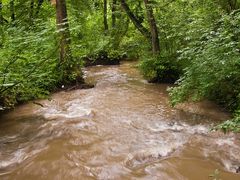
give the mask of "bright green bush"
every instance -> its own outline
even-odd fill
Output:
[[[172,105],[187,100],[198,100],[206,98],[216,101],[228,109],[234,111],[240,108],[240,63],[239,59],[240,47],[240,43],[239,39],[240,35],[240,13],[234,11],[232,14],[223,16],[212,28],[206,29],[200,38],[192,43],[182,51],[180,59],[184,61],[188,61],[189,65],[185,68],[183,76],[177,81],[178,86],[171,89],[170,94],[172,98]],[[240,122],[237,116],[236,119],[231,122],[235,124]],[[221,127],[228,127],[229,121],[228,122]]]
[[[220,129],[223,130],[224,133],[231,132],[240,132],[240,115],[238,114],[236,114],[234,118],[231,120],[226,121],[223,123],[219,125],[214,128],[216,130]]]
[[[0,55],[1,59],[0,66],[0,103],[4,106],[10,107],[19,102],[28,101],[26,100],[46,97],[50,91],[56,88],[58,81],[60,81],[56,68],[57,64],[58,50],[57,39],[55,31],[55,27],[51,26],[51,24],[43,23],[37,23],[37,26],[30,28],[24,27],[20,27],[16,24],[12,25],[1,26],[2,34],[2,47],[0,50]]]

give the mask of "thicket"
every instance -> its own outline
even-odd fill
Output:
[[[173,105],[185,101],[198,101],[206,98],[215,101],[233,113],[235,118],[217,127],[226,130],[240,131],[240,125],[240,73],[239,69],[240,63],[239,49],[240,23],[239,0],[123,0],[35,0],[0,0],[0,58],[0,106],[11,107],[17,103],[37,98],[45,98],[51,92],[66,84],[83,83],[81,68],[84,64],[95,63],[99,60],[106,62],[117,60],[122,58],[139,59],[139,67],[145,78],[152,82],[177,83],[176,87],[169,89]]]
[[[240,61],[239,57],[240,49],[239,39],[240,31],[239,32],[240,24],[240,14],[238,11],[234,11],[229,14],[225,14],[210,27],[202,29],[201,37],[193,41],[184,49],[182,49],[179,59],[189,62],[188,66],[184,69],[184,73],[177,82],[178,86],[171,90],[172,102],[174,104],[191,99],[192,100],[200,100],[204,98],[207,98],[217,102],[231,111],[236,113],[236,117],[232,122],[228,121],[219,127],[226,129],[237,130],[239,131],[239,113],[237,113],[240,108]]]
[[[1,61],[0,62],[0,104],[5,107],[11,107],[17,103],[36,98],[43,98],[47,96],[51,90],[53,90],[56,86],[58,81],[60,80],[56,68],[58,52],[57,33],[54,24],[49,21],[45,21],[46,17],[43,19],[37,18],[33,19],[28,16],[24,15],[24,8],[27,8],[27,3],[23,2],[15,2],[16,8],[14,12],[14,18],[9,9],[10,2],[3,1],[1,14],[3,20],[0,26],[1,37],[0,42],[1,47],[0,52]],[[46,13],[51,13],[51,9],[45,8]],[[20,9],[20,4],[23,9]]]
[[[156,10],[156,16],[159,17],[157,22],[160,33],[160,37],[161,51],[159,55],[155,56],[151,55],[143,56],[140,64],[140,68],[145,76],[150,81],[171,82],[175,81],[176,87],[170,89],[171,102],[173,106],[184,101],[199,101],[203,99],[209,99],[216,102],[228,110],[233,113],[234,118],[216,127],[216,129],[223,129],[225,132],[230,131],[240,132],[240,79],[240,46],[239,42],[240,34],[240,14],[238,1],[207,1],[209,0],[197,1],[174,1],[166,8],[159,12]],[[158,5],[154,4],[156,9],[160,9]]]
[[[112,59],[122,57],[124,53],[118,46],[119,42],[126,32],[127,24],[117,29],[113,29],[106,32],[102,25],[103,14],[102,9],[103,2],[87,1],[65,1],[67,8],[67,21],[62,23],[57,24],[56,9],[56,2],[63,3],[64,1],[31,0],[27,1],[19,0],[6,0],[0,2],[0,55],[1,59],[0,64],[0,108],[11,108],[18,103],[34,99],[45,98],[52,92],[62,87],[79,81],[83,83],[81,77],[81,68],[84,64],[84,58],[93,56],[93,60],[105,53],[107,59]],[[66,53],[66,59],[61,60],[62,41],[65,49],[67,45],[64,39],[67,31],[69,31],[70,36],[66,38],[69,42],[69,52]],[[119,18],[117,24],[127,21],[127,17]],[[66,23],[69,27],[65,27]]]

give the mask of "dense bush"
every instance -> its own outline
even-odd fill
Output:
[[[182,70],[181,65],[174,59],[169,58],[171,57],[161,57],[160,55],[158,56],[146,56],[143,58],[142,59],[139,65],[140,69],[142,72],[145,78],[150,82],[154,82],[169,83],[173,83],[178,79],[180,75]]]
[[[56,70],[56,65],[58,53],[58,47],[56,41],[56,36],[55,29],[50,24],[44,23],[38,23],[38,28],[33,27],[31,28],[17,26],[19,25],[15,21],[15,25],[1,26],[2,36],[0,55],[1,56],[0,69],[0,97],[1,105],[8,106],[8,107],[13,106],[16,102],[20,102],[35,98],[42,98],[49,94],[49,92],[55,88],[59,79],[59,75]]]
[[[218,16],[219,12],[218,8],[213,2],[207,1],[204,4],[197,0],[186,2],[188,1],[175,1],[171,2],[168,6],[155,5],[157,10],[156,14],[157,20],[157,24],[159,28],[160,40],[160,54],[156,58],[151,55],[146,55],[147,49],[146,47],[140,57],[141,62],[140,64],[140,68],[144,76],[149,80],[155,82],[174,82],[180,77],[182,73],[184,68],[189,64],[189,59],[178,59],[182,49],[188,47],[188,43],[195,42],[207,28],[212,27],[212,23],[216,20],[218,20]]]
[[[219,125],[214,128],[216,130],[220,129],[224,131],[225,133],[233,131],[231,132],[240,132],[240,116],[239,112],[237,113],[236,113],[234,118],[232,120],[228,120],[223,123]]]
[[[228,109],[234,111],[240,108],[240,63],[239,59],[240,47],[239,39],[240,35],[240,13],[234,11],[232,14],[223,16],[212,28],[207,29],[198,40],[194,41],[186,48],[181,53],[181,59],[190,62],[184,71],[184,75],[179,80],[177,84],[180,85],[170,90],[173,105],[179,102],[191,99],[192,100],[198,100],[206,98],[216,101]],[[222,126],[224,128],[229,126],[234,127],[228,122]],[[233,123],[239,123],[239,119],[237,116]]]

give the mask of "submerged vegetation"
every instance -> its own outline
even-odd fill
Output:
[[[240,35],[240,0],[234,0],[134,0],[50,0],[0,0],[0,58],[0,106],[5,107],[12,107],[18,103],[33,99],[47,97],[49,93],[65,85],[83,83],[81,68],[85,65],[108,64],[117,64],[122,58],[139,59],[139,68],[146,79],[150,82],[171,83],[175,82],[177,86],[169,90],[171,97],[172,105],[185,101],[198,101],[206,98],[216,102],[234,114],[234,118],[217,127],[228,131],[240,131],[240,125],[240,45],[239,41]]]

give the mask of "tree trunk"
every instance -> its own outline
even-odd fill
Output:
[[[66,63],[68,59],[71,59],[70,44],[70,34],[68,21],[67,16],[66,0],[56,0],[56,18],[57,28],[59,32],[60,40],[60,52],[59,56],[60,64],[62,64]]]
[[[107,14],[107,0],[104,0],[104,29],[106,33],[108,31],[108,27]]]
[[[239,7],[238,8],[238,4],[237,0],[228,0],[228,1],[230,8],[230,12],[231,12],[238,9]]]
[[[153,12],[153,10],[149,3],[149,0],[144,0],[144,3],[146,8],[147,16],[150,28],[151,34],[152,50],[153,54],[158,54],[160,52],[159,37],[157,28],[156,23]]]
[[[14,0],[12,0],[10,1],[10,5],[11,19],[13,21],[15,21],[15,13],[14,4]]]
[[[2,9],[2,0],[0,0],[0,25],[3,24],[3,20]]]
[[[143,26],[131,11],[125,0],[121,0],[121,5],[124,10],[132,22],[135,26],[142,34],[144,36],[149,40],[151,41],[151,35],[149,31]]]
[[[115,28],[116,24],[116,13],[115,15],[116,12],[117,0],[113,0],[112,5],[112,28]]]

